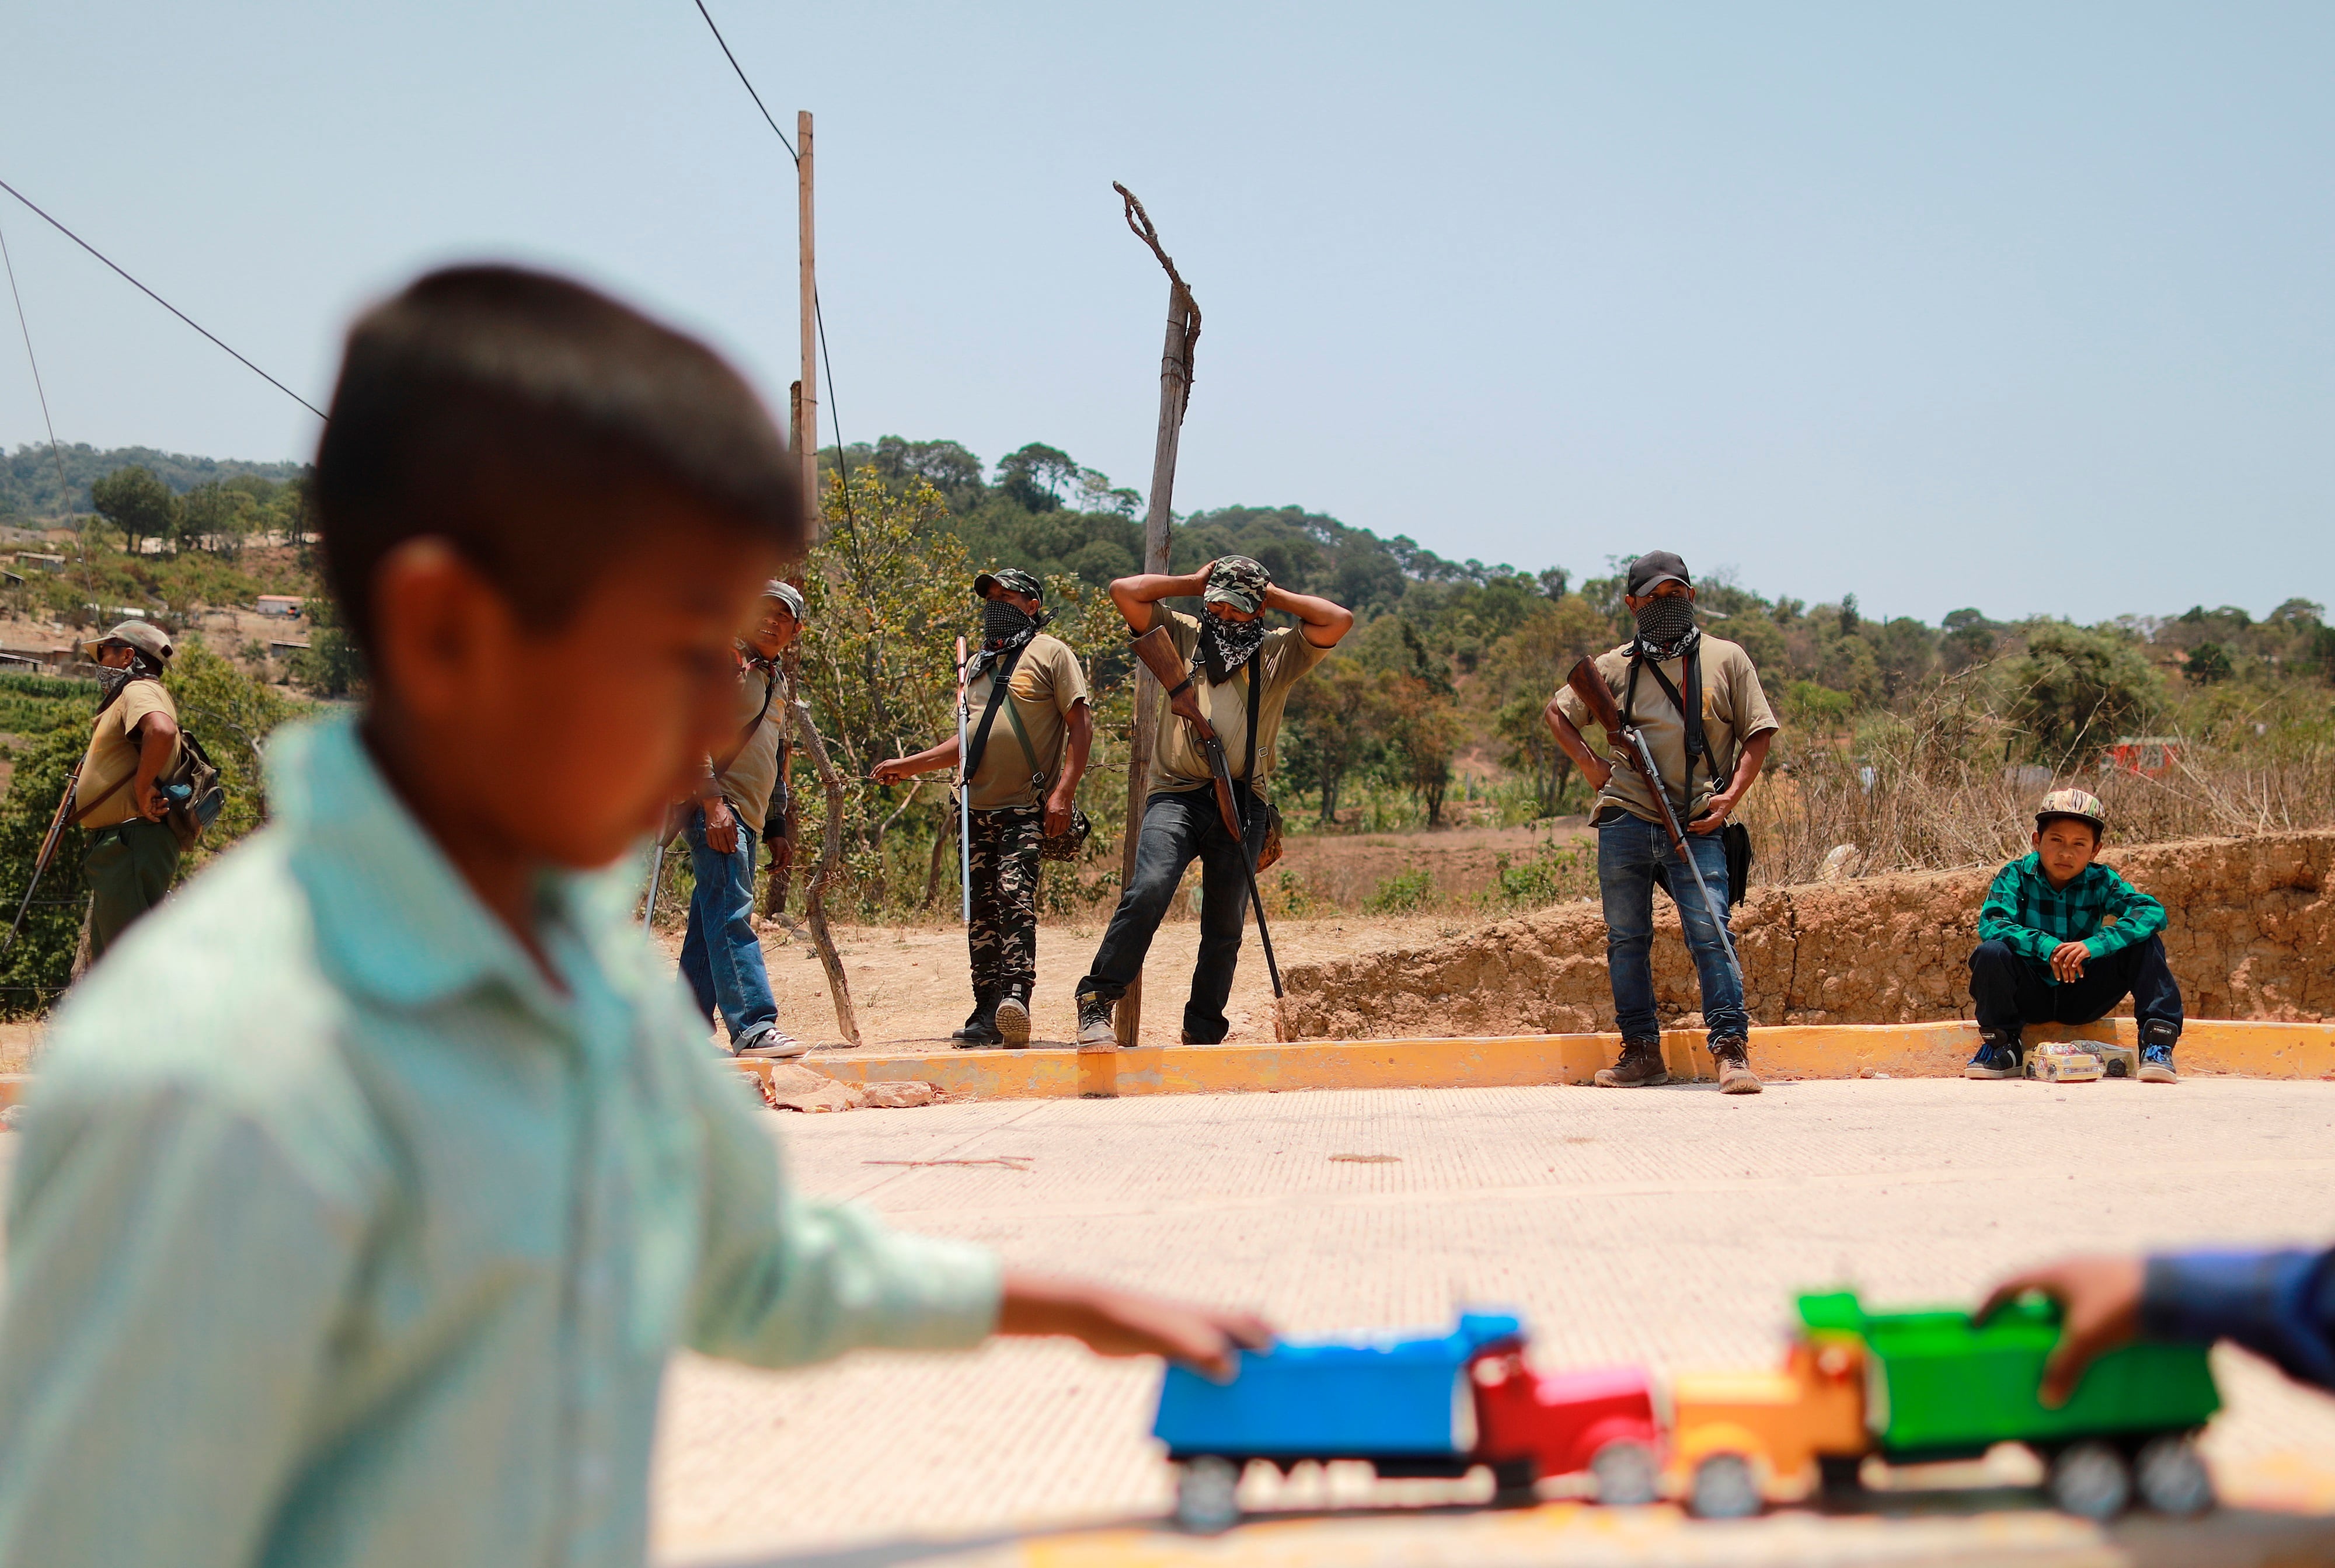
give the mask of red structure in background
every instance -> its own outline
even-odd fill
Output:
[[[2177,737],[2129,737],[2118,739],[2102,750],[2099,764],[2100,772],[2126,771],[2154,779],[2164,777],[2175,768],[2182,743]]]

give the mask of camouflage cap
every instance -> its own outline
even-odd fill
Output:
[[[2043,798],[2036,812],[2036,821],[2039,831],[2047,821],[2059,818],[2073,818],[2091,822],[2098,831],[2104,834],[2107,825],[2105,807],[2098,798],[2080,789],[2066,789],[2050,792]]]
[[[1021,569],[1008,567],[982,572],[974,578],[974,590],[977,597],[987,599],[993,587],[1003,587],[1009,591],[1039,598],[1043,596],[1043,586],[1033,574]]]
[[[1246,557],[1226,556],[1216,561],[1204,595],[1204,602],[1223,604],[1252,615],[1262,609],[1264,595],[1272,582],[1269,571],[1260,562]]]

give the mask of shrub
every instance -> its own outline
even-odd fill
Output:
[[[1435,900],[1436,890],[1432,874],[1423,868],[1414,867],[1398,873],[1383,880],[1365,902],[1365,909],[1371,914],[1407,914],[1420,911]]]

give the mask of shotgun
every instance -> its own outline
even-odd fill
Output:
[[[1718,931],[1726,960],[1739,989],[1744,978],[1728,928],[1725,913],[1713,896],[1688,845],[1681,826],[1642,732],[1633,726],[1625,726],[1613,695],[1592,658],[1583,658],[1571,670],[1566,683],[1583,702],[1591,715],[1607,732],[1610,745],[1642,778],[1662,814],[1662,822],[1677,857],[1684,862],[1700,895],[1705,911]]]
[[[1210,764],[1216,799],[1224,826],[1239,847],[1249,904],[1254,911],[1274,996],[1274,1031],[1277,1042],[1289,1040],[1284,993],[1256,880],[1255,861],[1246,841],[1244,818],[1238,807],[1225,750],[1213,727],[1199,710],[1191,690],[1194,678],[1165,627],[1156,627],[1134,639],[1134,651],[1168,692],[1172,711],[1195,728]]]
[[[40,881],[52,863],[73,810],[79,779],[86,760],[85,755],[73,769],[65,784],[63,794],[38,852],[31,877],[13,924],[5,941],[0,941],[0,953],[6,952],[17,938]]]

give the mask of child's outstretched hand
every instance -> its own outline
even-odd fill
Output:
[[[2060,1305],[2063,1315],[2062,1336],[2045,1366],[2040,1390],[2041,1403],[2055,1408],[2064,1405],[2079,1382],[2084,1370],[2099,1355],[2136,1337],[2146,1267],[2138,1256],[2092,1256],[2069,1259],[2013,1276],[1997,1286],[1978,1311],[1977,1319],[1981,1323],[2021,1295],[2031,1292],[2045,1295]]]
[[[1224,1378],[1231,1374],[1235,1348],[1263,1350],[1272,1342],[1272,1330],[1255,1314],[1191,1305],[1083,1282],[1009,1273],[1006,1276],[996,1332],[1018,1336],[1067,1336],[1079,1339],[1098,1353],[1109,1356],[1160,1355]]]

